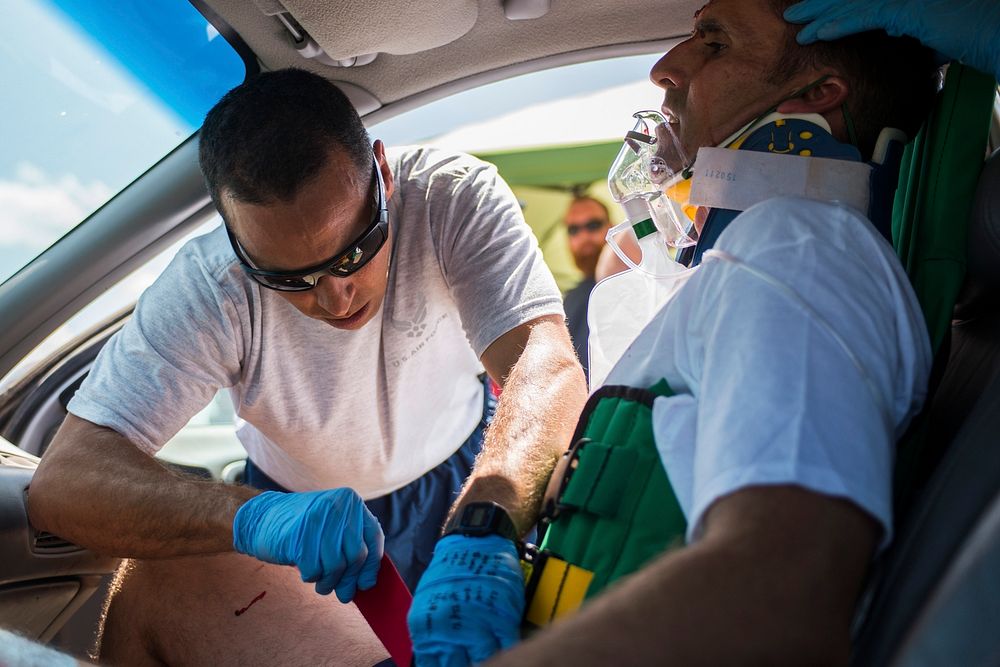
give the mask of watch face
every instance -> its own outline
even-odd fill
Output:
[[[486,505],[481,505],[478,504],[470,506],[463,514],[462,521],[463,526],[474,527],[484,527],[489,525],[493,507]]]
[[[518,537],[517,530],[503,507],[493,502],[475,502],[467,505],[456,515],[451,520],[443,532],[444,535],[458,533],[470,536],[476,536],[499,535],[516,541]]]

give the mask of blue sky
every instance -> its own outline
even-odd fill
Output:
[[[8,89],[1,95],[0,154],[0,283],[90,214],[190,135],[214,101],[243,78],[242,63],[218,35],[187,3],[176,0],[116,0],[113,6],[91,0],[5,0],[5,20],[0,26],[0,78]],[[431,104],[376,126],[371,133],[390,145],[417,142],[448,132],[465,123],[479,122],[542,102],[645,79],[656,56],[649,55],[557,68],[474,89]]]
[[[158,50],[138,29],[131,32],[94,19],[95,9],[109,10],[109,5],[85,0],[5,0],[5,20],[0,26],[0,78],[8,88],[0,98],[0,109],[4,122],[0,126],[0,189],[0,282],[61,236],[195,131],[199,116],[214,102],[216,92],[205,93],[205,76],[188,76],[188,70],[173,62],[174,71],[144,69],[135,44],[144,44],[152,54]],[[230,50],[190,5],[172,0],[143,0],[133,3],[119,2],[109,14],[124,19],[151,21],[155,12],[159,23],[175,26],[163,32],[165,40],[181,41],[181,27],[187,29],[188,53],[204,59],[205,46],[215,42]],[[243,79],[242,65],[234,55],[237,68],[228,62],[227,79],[208,82],[221,92]],[[118,40],[106,46],[91,37],[80,24]],[[187,12],[175,21],[164,20],[165,5]]]

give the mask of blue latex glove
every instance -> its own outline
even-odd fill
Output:
[[[524,581],[516,547],[511,540],[499,536],[471,537],[450,534],[436,544],[432,560],[417,586],[408,616],[408,622],[418,667],[461,667],[486,660],[499,650],[509,648],[518,642],[525,601]]]
[[[1000,78],[1000,3],[996,0],[806,0],[789,7],[783,17],[791,23],[809,23],[798,33],[798,43],[806,44],[821,40],[834,40],[850,34],[872,30],[883,29],[892,36],[908,35],[917,39],[925,45],[954,60]]]
[[[357,493],[347,487],[324,491],[293,493],[265,492],[244,503],[236,513],[233,524],[234,548],[240,552],[270,563],[297,566],[304,582],[315,582],[316,592],[326,595],[335,590],[339,600],[346,603],[353,598],[358,588],[365,590],[375,585],[384,545],[384,536],[377,519],[373,516]]]

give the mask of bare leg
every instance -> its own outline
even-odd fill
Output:
[[[131,561],[119,573],[107,606],[100,643],[100,661],[113,665],[233,665],[278,664],[290,666],[343,665],[349,667],[370,667],[389,656],[353,604],[343,605],[333,596],[316,595],[312,584],[303,584],[296,569],[266,564],[246,556],[229,554],[159,561]]]

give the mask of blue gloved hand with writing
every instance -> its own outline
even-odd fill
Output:
[[[515,543],[509,539],[496,535],[476,537],[455,534],[444,537],[436,545],[431,563],[418,584],[408,616],[408,620],[417,667],[457,667],[482,662],[500,650],[512,647],[520,638],[520,627],[525,602],[524,580]]]
[[[788,22],[808,24],[798,34],[797,41],[804,45],[820,40],[834,40],[844,36],[864,31],[882,29],[892,36],[908,35],[946,56],[988,74],[1000,77],[1000,3],[995,0],[806,0],[789,7],[783,16]]]
[[[346,603],[353,598],[358,588],[365,590],[375,585],[384,546],[384,536],[378,521],[367,508],[359,495],[351,489],[340,488],[324,491],[292,493],[265,492],[244,503],[235,514],[233,529],[235,550],[270,563],[297,566],[304,582],[315,582],[316,592],[325,595],[335,590],[339,601]]]

